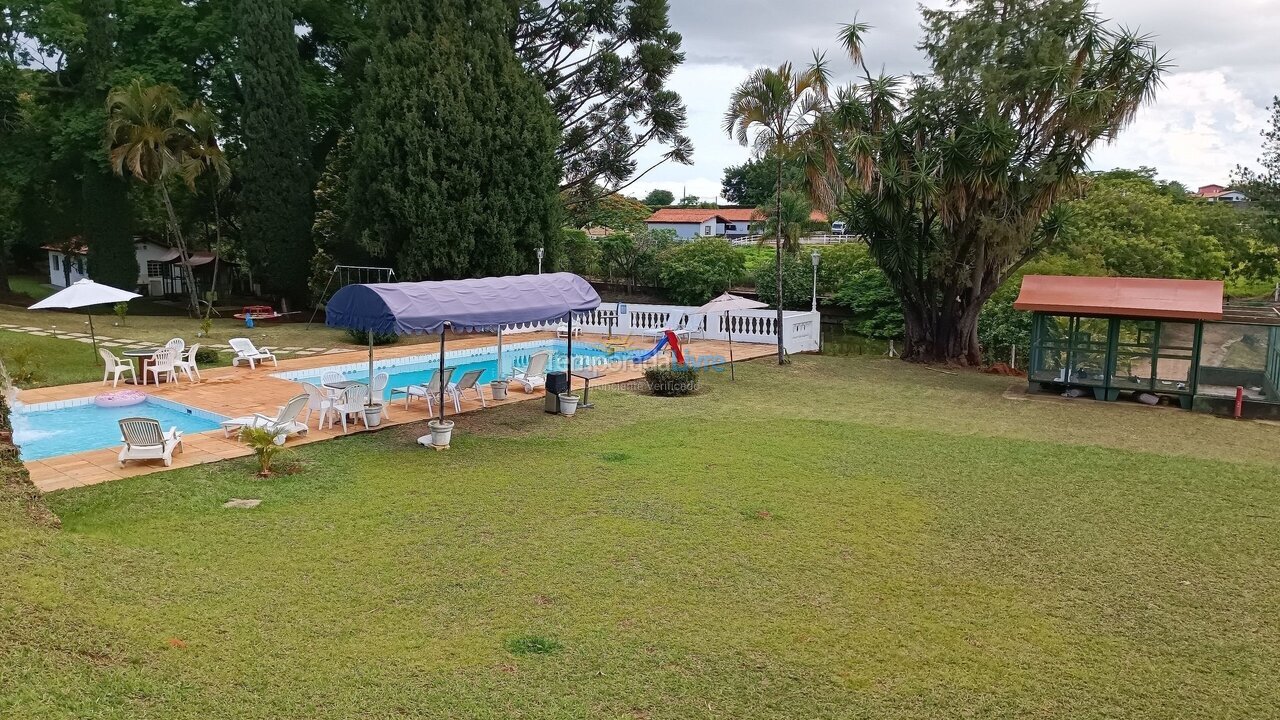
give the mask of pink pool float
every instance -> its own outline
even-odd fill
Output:
[[[136,390],[122,390],[98,394],[94,399],[95,406],[104,407],[125,407],[140,404],[146,402],[147,394]]]

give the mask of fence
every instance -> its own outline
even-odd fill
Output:
[[[765,344],[777,344],[777,310],[752,310],[718,313],[707,316],[697,314],[696,307],[621,303],[602,303],[597,309],[575,318],[575,325],[590,333],[631,335],[655,334],[679,320],[680,315],[688,315],[687,326],[698,339],[727,340],[731,337],[734,342]],[[817,352],[820,346],[820,313],[809,311],[785,311],[783,317],[783,336],[785,349],[790,353]]]

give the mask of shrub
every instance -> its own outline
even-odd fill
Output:
[[[821,259],[819,267],[819,291],[825,294],[835,294],[845,280],[862,271],[875,266],[869,255],[869,250],[863,242],[852,241],[836,245],[823,246],[820,250]]]
[[[573,229],[563,229],[564,249],[559,269],[583,276],[594,276],[598,274],[600,269],[600,249],[598,243],[589,237],[585,231]]]
[[[808,254],[783,253],[783,308],[790,310],[807,310],[811,307],[812,284],[812,265]],[[758,299],[776,308],[777,301],[775,264],[772,260],[758,268],[754,276]]]
[[[848,328],[865,337],[889,339],[903,337],[904,323],[900,301],[883,273],[867,255],[863,260],[850,266],[851,273],[843,277],[834,295],[835,303],[850,310],[854,315],[847,324]]]
[[[218,364],[220,361],[220,354],[218,350],[214,348],[205,346],[201,346],[196,353],[195,360],[201,364]]]
[[[25,344],[20,345],[0,351],[0,361],[5,365],[8,381],[15,386],[30,386],[42,379],[41,369],[33,347]]]
[[[378,346],[393,344],[399,341],[399,336],[393,333],[379,333],[375,332],[373,335],[373,345]],[[369,334],[365,331],[354,329],[347,329],[347,334],[351,342],[360,345],[369,345]]]
[[[113,305],[113,312],[118,319],[120,326],[125,326],[129,307],[126,302],[120,302]]]
[[[655,395],[663,397],[673,397],[689,395],[696,390],[698,383],[698,375],[693,369],[681,366],[653,367],[646,369],[644,375],[651,392]]]
[[[677,247],[664,254],[661,264],[661,278],[662,286],[673,301],[679,304],[699,305],[731,288],[744,273],[743,255],[724,238],[701,238]]]
[[[248,445],[253,452],[259,464],[260,475],[265,477],[270,475],[272,463],[277,456],[285,451],[283,443],[277,443],[277,435],[269,430],[259,427],[246,426],[241,429],[240,439]]]

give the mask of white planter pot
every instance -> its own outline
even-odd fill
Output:
[[[561,393],[559,396],[561,414],[567,416],[571,416],[575,415],[580,401],[579,397],[575,395],[567,393]]]
[[[508,382],[504,380],[490,381],[491,395],[494,400],[503,400],[507,398],[508,390]]]
[[[367,405],[364,409],[365,424],[369,427],[378,427],[382,419],[382,404]]]
[[[451,439],[451,434],[454,427],[454,422],[450,420],[438,421],[440,420],[431,420],[428,424],[431,431],[430,440],[431,447],[440,448],[445,448],[449,447]]]

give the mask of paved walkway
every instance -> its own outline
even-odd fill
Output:
[[[26,334],[34,336],[49,337],[91,344],[93,340],[88,333],[70,332],[56,329],[0,323],[0,330]],[[338,347],[275,347],[273,350],[277,356],[284,355],[302,357],[314,355],[332,354],[350,352],[352,348]],[[144,349],[158,347],[159,343],[97,334],[97,340],[100,347],[130,349]],[[230,345],[223,343],[202,343],[201,345],[223,351],[230,351]]]
[[[233,418],[258,412],[274,416],[278,408],[301,391],[298,383],[270,376],[278,371],[269,365],[253,370],[243,366],[202,369],[203,381],[192,383],[184,379],[159,386],[149,385],[136,388],[163,398]],[[35,486],[43,492],[104,482],[167,470],[159,461],[131,462],[122,468],[117,464],[118,446],[24,463]],[[234,435],[227,439],[221,430],[184,435],[184,453],[175,455],[173,467],[183,467],[251,455]],[[83,383],[20,391],[19,401],[30,404],[52,402],[96,395],[104,390],[102,383]],[[367,361],[367,350],[344,350],[322,356],[297,357],[279,362],[279,372]],[[400,399],[388,407],[390,416],[381,427],[428,420],[425,402],[414,402],[407,410]],[[685,356],[728,356],[728,344],[718,341],[696,340],[685,344]],[[636,380],[643,376],[643,368],[630,365],[610,369],[605,376],[592,382],[592,387]],[[289,438],[289,447],[342,436],[342,427],[317,429],[318,417],[313,417],[308,435]],[[421,344],[377,348],[377,360],[430,354],[432,349]],[[448,351],[491,346],[496,342],[493,335],[479,335],[448,341]],[[770,355],[776,350],[773,345],[737,343],[733,349],[738,360]],[[503,404],[543,398],[542,389],[528,395],[514,385]],[[521,334],[519,342],[554,339],[551,333]],[[462,414],[481,410],[480,403],[472,398],[462,402]],[[632,347],[649,347],[652,340],[637,339]],[[602,337],[583,334],[583,341],[604,341]],[[358,423],[353,428],[352,432],[365,432]],[[586,412],[607,413],[603,408]],[[581,380],[575,380],[575,389],[581,387]],[[446,411],[453,416],[451,404]],[[659,362],[660,354],[650,364]],[[465,421],[458,426],[465,431]]]

